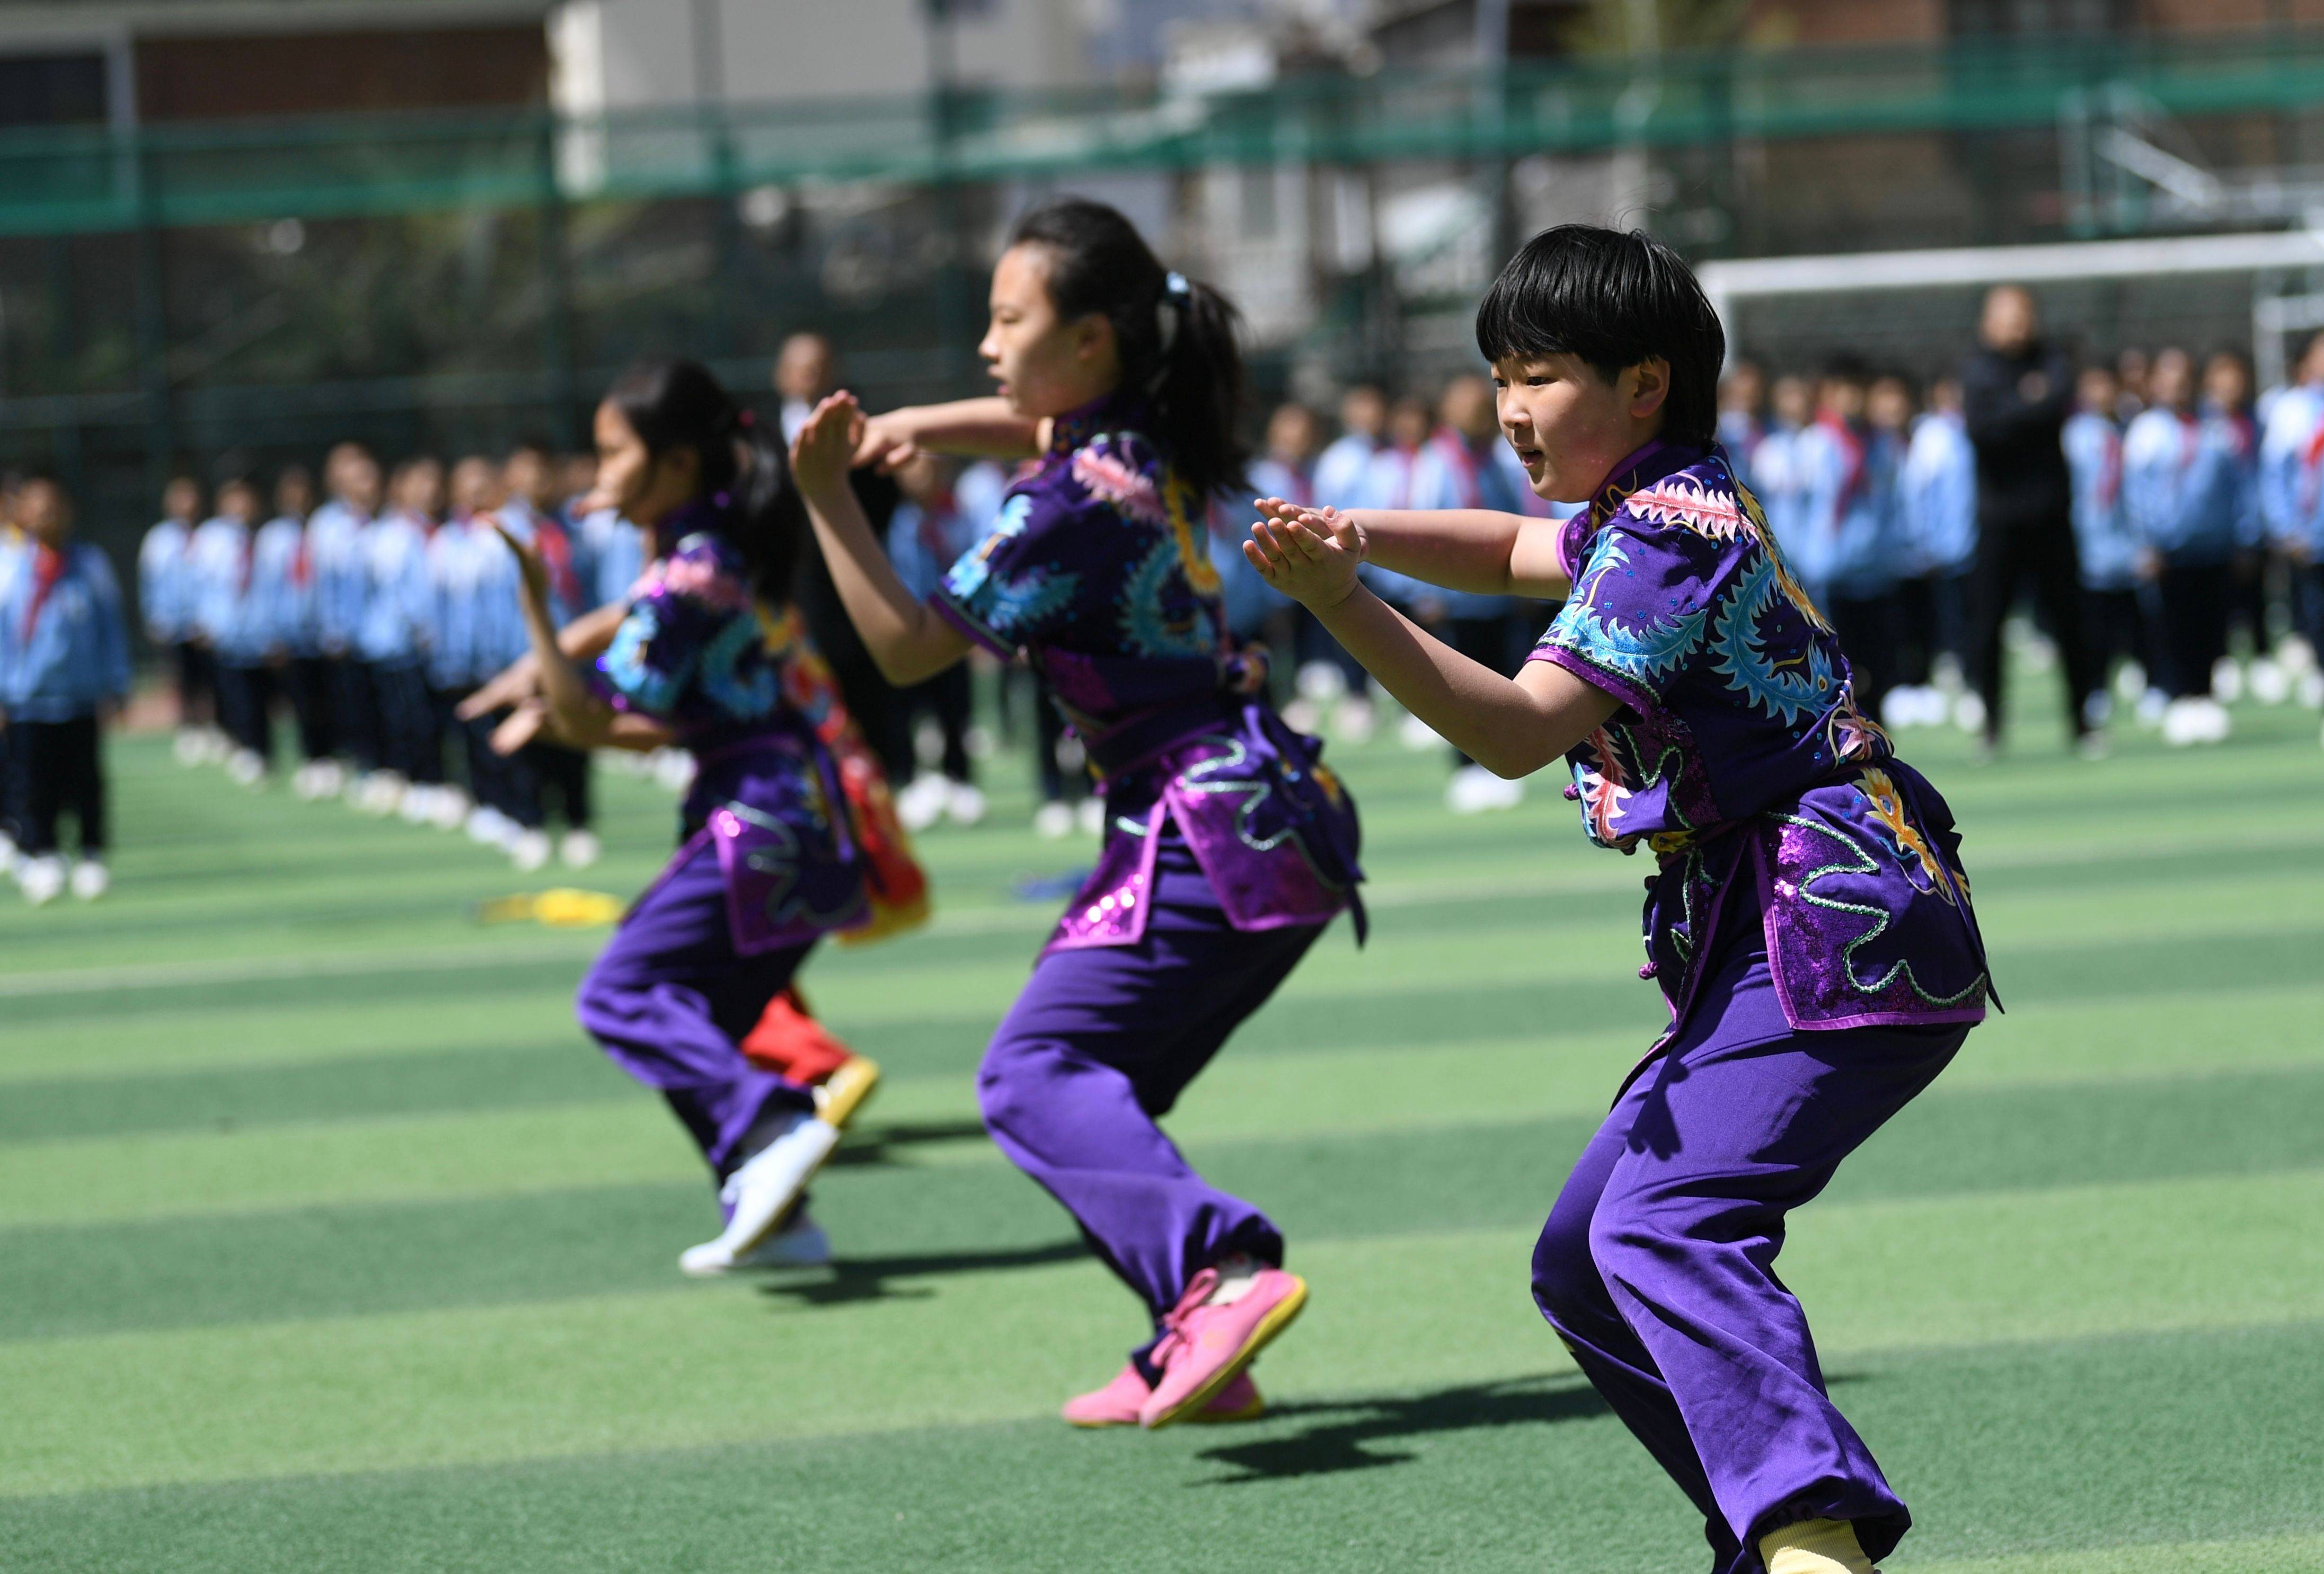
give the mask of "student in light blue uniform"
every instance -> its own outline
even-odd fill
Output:
[[[1948,653],[1966,669],[1969,583],[1977,547],[1976,456],[1967,433],[1960,381],[1941,376],[1929,386],[1927,408],[1913,425],[1899,477],[1899,502],[1907,573],[1898,588],[1900,616],[1908,649],[1899,668],[1899,682],[1918,687],[1923,720],[1940,720],[1943,702],[1932,685],[1935,656]]]
[[[538,738],[504,760],[507,786],[503,813],[513,821],[514,836],[506,844],[513,861],[528,866],[545,860],[549,850],[548,804],[553,798],[567,825],[556,851],[568,867],[589,867],[602,851],[595,833],[591,754]],[[512,535],[536,547],[548,571],[550,610],[560,629],[600,604],[592,575],[594,567],[556,503],[557,483],[547,445],[529,440],[517,444],[502,465],[497,520]],[[526,654],[529,644],[522,616],[515,558],[496,542],[488,542],[487,572],[480,586],[484,611],[479,621],[479,675],[487,678]],[[468,723],[490,732],[490,720]]]
[[[312,798],[330,795],[339,786],[331,677],[320,640],[318,578],[308,534],[308,519],[312,510],[312,483],[304,466],[291,465],[276,479],[275,517],[258,529],[254,547],[254,580],[266,588],[266,599],[273,610],[271,648],[279,661],[275,677],[294,715],[302,762],[291,781],[300,796]]]
[[[1717,438],[1728,454],[1731,470],[1738,480],[1757,493],[1761,483],[1755,467],[1759,446],[1772,430],[1764,408],[1766,393],[1764,373],[1757,363],[1745,358],[1732,363],[1720,382]]]
[[[0,722],[11,734],[5,793],[21,851],[16,878],[27,898],[38,904],[53,898],[68,883],[59,842],[59,818],[69,812],[78,828],[79,863],[70,875],[71,889],[85,900],[102,895],[108,883],[106,796],[100,723],[125,697],[131,678],[126,629],[119,585],[103,551],[74,538],[70,502],[54,479],[42,475],[28,479],[18,495],[18,514],[30,545],[12,551],[0,569]]]
[[[141,544],[137,569],[139,611],[148,640],[169,658],[175,684],[179,732],[177,754],[181,763],[192,763],[205,752],[200,732],[215,723],[217,709],[210,654],[195,637],[186,555],[203,505],[202,485],[190,475],[179,475],[169,481],[163,494],[164,518],[149,529]]]
[[[2101,676],[2110,675],[2118,660],[2136,663],[2143,671],[2153,671],[2154,660],[2137,567],[2139,544],[2131,529],[2124,501],[2124,433],[2116,415],[2121,390],[2112,370],[2101,364],[2083,368],[2077,381],[2077,410],[2061,431],[2071,486],[2072,520],[2084,597],[2084,630]],[[2093,697],[2091,724],[2103,724],[2107,704]]]
[[[1814,603],[1826,612],[1852,667],[1858,702],[1867,715],[1877,717],[1895,671],[1894,595],[1900,554],[1895,489],[1903,444],[1897,431],[1874,426],[1867,417],[1868,379],[1861,363],[1841,357],[1834,361],[1819,382],[1817,419],[1798,437],[1793,452],[1802,511],[1794,568]]]
[[[1312,498],[1319,506],[1356,507],[1368,494],[1370,470],[1384,442],[1388,418],[1388,401],[1379,387],[1364,382],[1351,387],[1342,397],[1338,412],[1342,434],[1326,446],[1315,460],[1312,475]],[[1301,694],[1323,696],[1342,693],[1348,696],[1333,717],[1336,730],[1354,741],[1369,735],[1373,721],[1369,674],[1337,642],[1310,612],[1300,607],[1295,641]]]
[[[513,824],[505,762],[489,748],[490,727],[482,722],[462,723],[454,712],[479,683],[506,665],[491,647],[495,581],[503,581],[513,594],[512,560],[492,529],[491,519],[498,501],[498,467],[477,455],[458,459],[450,472],[447,515],[428,539],[428,565],[432,594],[425,663],[433,724],[443,745],[459,759],[468,793],[445,784],[431,796],[429,818],[444,829],[467,824],[476,808],[487,809]]]
[[[434,460],[420,457],[398,467],[389,508],[364,532],[366,596],[355,646],[369,672],[381,723],[382,778],[364,796],[364,807],[384,813],[401,804],[410,786],[435,787],[442,783],[441,740],[436,729],[423,663],[433,607],[427,548],[441,489],[441,467]],[[417,807],[433,807],[425,796]]]
[[[967,663],[957,663],[927,680],[898,688],[895,698],[900,723],[909,732],[924,713],[936,725],[941,740],[939,772],[922,775],[914,749],[900,750],[902,762],[911,773],[897,784],[897,812],[908,830],[924,830],[943,815],[964,825],[981,822],[988,805],[974,781],[974,767],[966,741],[973,707],[971,672]],[[924,454],[895,472],[900,496],[887,525],[887,550],[899,576],[918,600],[934,594],[951,565],[976,546],[983,534],[980,520],[962,506],[946,474],[946,463]]]
[[[380,770],[383,761],[383,736],[374,683],[358,643],[369,597],[367,537],[383,499],[379,464],[363,445],[348,441],[334,446],[326,463],[325,480],[329,496],[307,521],[306,540],[313,580],[315,631],[334,722],[335,743],[359,778]]]
[[[235,781],[254,787],[272,772],[274,634],[278,618],[276,588],[257,575],[255,538],[262,501],[249,479],[236,476],[221,484],[217,494],[217,513],[196,529],[186,553],[193,630],[215,656],[220,716],[232,747],[226,769]]]
[[[2297,629],[2320,659],[2324,658],[2324,333],[2310,339],[2300,359],[2295,382],[2280,391],[2267,411],[2262,440],[2259,477],[2260,511],[2269,539],[2291,566],[2292,609]]]
[[[1796,565],[1803,548],[1801,470],[1796,461],[1800,437],[1813,417],[1813,395],[1811,384],[1802,376],[1788,374],[1777,377],[1771,387],[1772,417],[1754,447],[1752,462],[1753,490],[1760,499],[1763,512],[1784,554]]]
[[[1209,512],[1209,557],[1221,583],[1221,595],[1231,632],[1240,642],[1267,646],[1276,678],[1290,678],[1298,629],[1298,605],[1269,585],[1241,553],[1250,499],[1221,499]],[[1321,437],[1320,421],[1307,406],[1294,401],[1281,404],[1269,413],[1262,450],[1248,468],[1247,489],[1256,497],[1276,497],[1312,503],[1314,496],[1313,473]]]
[[[2211,741],[2207,732],[2179,724],[2190,716],[2224,732],[2225,713],[2196,708],[2209,703],[2215,665],[2225,653],[2232,559],[2247,529],[2245,517],[2256,508],[2256,457],[2246,424],[2227,412],[2198,411],[2192,363],[2185,352],[2172,347],[2155,355],[2149,385],[2155,404],[2132,422],[2123,440],[2123,495],[2129,524],[2139,547],[2138,572],[2159,590],[2165,685],[2177,712],[2165,716],[2166,741]]]

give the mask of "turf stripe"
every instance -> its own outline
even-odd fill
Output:
[[[1118,1287],[1093,1264],[1037,1263],[1006,1272],[846,1275],[777,1295],[727,1284],[512,1305],[42,1340],[0,1346],[0,1391],[10,1394],[12,1448],[0,1457],[0,1494],[515,1459],[936,1425],[1045,1413],[1059,1396],[1111,1371],[1139,1323]],[[1821,1209],[1800,1220],[1785,1256],[1786,1279],[1815,1313],[1828,1366],[1836,1372],[1864,1353],[2182,1330],[2248,1328],[2324,1317],[2324,1240],[2312,1229],[2324,1175],[2161,1183]],[[1560,1364],[1524,1294],[1527,1231],[1434,1232],[1304,1247],[1296,1263],[1316,1286],[1315,1306],[1268,1360],[1283,1397],[1343,1391],[1351,1371],[1405,1386],[1496,1381]],[[1459,1293],[1411,1294],[1416,1267]]]

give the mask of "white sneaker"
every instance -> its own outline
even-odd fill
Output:
[[[2231,735],[2232,720],[2226,707],[2218,700],[2199,698],[2195,703],[2199,708],[2200,741],[2208,743],[2223,742]]]
[[[83,857],[73,869],[70,884],[73,896],[83,901],[94,901],[103,897],[109,888],[109,873],[107,868],[101,861]]]
[[[514,867],[521,872],[533,872],[544,867],[549,861],[552,852],[552,843],[544,830],[520,830],[509,847],[509,855]]]
[[[2134,658],[2123,662],[2116,674],[2114,687],[2119,697],[2126,703],[2135,703],[2149,688],[2148,677],[2142,663]]]
[[[181,727],[176,732],[172,746],[172,754],[176,762],[182,767],[192,767],[202,763],[205,753],[204,742],[198,730]]]
[[[506,839],[507,818],[496,809],[486,805],[478,805],[466,816],[465,828],[467,838],[479,846],[503,845]]]
[[[1456,770],[1447,785],[1445,798],[1447,807],[1455,814],[1469,815],[1514,808],[1523,802],[1525,790],[1522,781],[1501,778],[1480,766],[1471,764]]]
[[[942,817],[946,804],[948,785],[941,775],[930,772],[917,777],[895,796],[898,818],[907,831],[917,833],[926,830]]]
[[[2191,697],[2171,700],[2164,710],[2162,723],[2163,741],[2169,747],[2184,748],[2203,741],[2203,726],[2198,713],[2199,702]]]
[[[795,1109],[786,1109],[761,1121],[759,1129],[768,1139],[731,1175],[719,1194],[731,1210],[727,1227],[721,1236],[681,1255],[680,1268],[690,1275],[706,1275],[729,1271],[772,1234],[840,1140],[837,1129],[821,1119]]]
[[[227,758],[225,769],[230,781],[245,787],[255,787],[262,784],[266,774],[263,759],[254,751],[244,749],[236,749]]]
[[[1983,734],[1987,721],[1987,709],[1980,695],[1966,691],[1955,700],[1952,708],[1954,724],[1962,732],[1972,734]]]
[[[1335,708],[1333,719],[1333,732],[1340,740],[1351,746],[1360,746],[1369,742],[1377,732],[1377,712],[1371,701],[1360,695],[1350,695]]]
[[[2233,657],[2222,657],[2215,664],[2210,676],[2210,695],[2221,704],[2234,704],[2243,696],[2245,679],[2242,668]]]
[[[585,829],[575,829],[567,832],[561,840],[558,850],[559,858],[566,866],[576,869],[586,869],[595,864],[602,855],[602,847],[598,838],[591,832]]]
[[[656,780],[663,788],[674,794],[684,794],[691,785],[695,773],[695,763],[690,752],[673,749],[660,751],[654,756],[653,774]]]
[[[2154,728],[2162,725],[2167,714],[2170,702],[2162,690],[2149,686],[2140,696],[2136,709],[2136,719],[2143,727]]]
[[[2292,695],[2292,676],[2283,665],[2270,658],[2259,658],[2252,662],[2248,674],[2248,686],[2252,698],[2259,704],[2272,706],[2282,704]]]
[[[429,821],[439,830],[453,831],[460,829],[467,820],[471,807],[470,798],[464,789],[453,786],[437,788],[437,796],[430,810]]]
[[[440,788],[422,784],[410,786],[401,796],[395,812],[406,824],[420,825],[428,824],[433,819]]]
[[[1307,663],[1299,667],[1296,678],[1296,690],[1300,696],[1318,704],[1328,704],[1347,695],[1349,687],[1344,671],[1334,662],[1319,660]]]
[[[2308,709],[2324,708],[2324,672],[2311,670],[2302,674],[2298,683],[2298,695],[2300,703]]]
[[[2086,727],[2092,729],[2103,729],[2109,723],[2113,711],[2113,697],[2109,690],[2100,689],[2092,692],[2086,696],[2082,708],[2082,716]]]
[[[1037,835],[1046,840],[1061,840],[1072,834],[1074,827],[1074,809],[1061,799],[1042,803],[1033,815],[1033,828]]]
[[[971,826],[980,824],[988,812],[989,805],[985,795],[973,784],[964,782],[948,782],[945,805],[945,816],[957,825]]]
[[[1428,750],[1440,746],[1443,741],[1429,725],[1416,715],[1406,713],[1398,728],[1398,740],[1405,749],[1416,751]]]
[[[64,862],[60,857],[51,854],[26,858],[21,863],[17,877],[20,889],[27,902],[33,906],[42,906],[54,899],[63,889],[67,879]]]
[[[1323,723],[1323,713],[1316,702],[1302,695],[1294,698],[1282,706],[1280,714],[1286,725],[1295,732],[1313,735]]]
[[[794,1210],[788,1221],[750,1251],[729,1257],[715,1242],[690,1248],[680,1256],[681,1271],[694,1277],[715,1277],[736,1272],[829,1266],[833,1255],[829,1237],[802,1206]]]
[[[198,759],[204,763],[223,763],[231,752],[232,746],[223,732],[214,725],[197,730]]]
[[[1075,810],[1075,818],[1078,828],[1084,835],[1100,835],[1105,828],[1106,812],[1104,800],[1096,795],[1082,799]]]

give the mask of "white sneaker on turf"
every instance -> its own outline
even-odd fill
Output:
[[[2285,666],[2270,658],[2259,658],[2252,662],[2248,675],[2248,686],[2252,698],[2259,704],[2273,706],[2285,703],[2291,696],[2293,685],[2292,676]]]
[[[1352,746],[1360,746],[1369,742],[1377,730],[1377,713],[1372,702],[1360,695],[1351,695],[1335,707],[1333,717],[1333,732],[1342,741]]]
[[[752,1249],[738,1256],[729,1256],[715,1242],[687,1249],[680,1257],[681,1271],[694,1277],[715,1277],[736,1272],[829,1266],[833,1256],[829,1237],[802,1206],[794,1210],[787,1223]]]
[[[437,789],[437,796],[430,806],[429,820],[438,829],[447,831],[458,830],[465,824],[470,813],[471,804],[466,790],[453,787],[444,787]]]
[[[1282,706],[1279,713],[1286,725],[1295,732],[1305,734],[1314,734],[1322,723],[1323,713],[1316,702],[1302,696],[1296,696]]]
[[[1326,704],[1340,699],[1349,692],[1345,672],[1334,661],[1316,660],[1303,664],[1297,670],[1296,681],[1296,693],[1302,697],[1319,704]]]
[[[728,1227],[717,1238],[688,1250],[680,1259],[682,1269],[690,1274],[725,1272],[768,1238],[798,1201],[807,1183],[838,1144],[839,1131],[825,1120],[796,1109],[784,1109],[763,1119],[752,1136],[765,1139],[724,1183],[720,1198],[730,1209]]]
[[[67,879],[64,862],[60,857],[51,854],[26,858],[21,863],[17,875],[20,890],[28,903],[33,906],[42,906],[54,899],[63,889]]]
[[[469,813],[465,821],[466,833],[470,841],[480,846],[500,845],[503,840],[503,827],[508,823],[501,812],[489,806],[479,805]]]
[[[551,841],[543,830],[520,830],[509,846],[509,855],[513,865],[519,871],[530,872],[542,869],[549,861],[552,851]]]
[[[2210,693],[2215,699],[2224,704],[2234,704],[2242,697],[2245,686],[2245,677],[2242,667],[2232,656],[2219,658],[2212,670],[2210,679]]]
[[[173,738],[172,753],[175,762],[183,767],[192,767],[201,763],[204,757],[204,744],[198,729],[180,727]]]
[[[1104,829],[1106,817],[1105,804],[1102,797],[1092,796],[1082,800],[1075,809],[1075,818],[1078,828],[1085,835],[1101,835]]]
[[[687,751],[672,749],[659,751],[654,756],[653,774],[657,782],[668,791],[679,794],[686,792],[691,785],[695,772],[695,760]]]
[[[1447,785],[1445,798],[1447,807],[1455,814],[1469,815],[1514,808],[1522,803],[1526,791],[1522,781],[1505,779],[1473,763],[1456,770]]]
[[[985,795],[973,784],[964,782],[948,782],[945,806],[945,815],[954,824],[964,826],[979,824],[988,812],[989,805]]]
[[[1398,739],[1404,748],[1416,751],[1427,750],[1440,745],[1443,741],[1427,723],[1416,715],[1406,713],[1399,726]]]
[[[2162,736],[2166,746],[2176,748],[2189,747],[2201,741],[2202,727],[2197,714],[2198,701],[2190,698],[2178,698],[2169,702],[2163,715]]]
[[[439,789],[430,785],[418,784],[409,787],[401,796],[394,813],[408,824],[420,825],[429,823],[433,816]]]
[[[895,800],[899,820],[907,830],[915,833],[925,831],[942,817],[945,805],[948,785],[940,774],[927,772],[917,777],[896,795]]]
[[[1962,732],[1976,734],[1983,732],[1987,720],[1986,707],[1981,696],[1974,693],[1963,693],[1953,703],[1952,710],[1955,725]]]
[[[105,863],[97,860],[83,857],[73,869],[70,880],[70,888],[74,896],[83,901],[94,901],[105,896],[109,888],[109,872]]]
[[[2232,733],[2232,719],[2225,705],[2216,699],[2199,698],[2196,703],[2200,708],[2200,741],[2208,743],[2224,742]]]
[[[1072,834],[1074,823],[1073,807],[1061,799],[1042,803],[1035,812],[1032,824],[1036,834],[1046,840],[1060,840]]]
[[[2301,704],[2307,708],[2324,708],[2324,672],[2311,670],[2302,674],[2298,682],[2298,697]]]
[[[558,850],[560,861],[569,868],[585,869],[594,865],[602,854],[602,847],[598,838],[590,830],[574,829],[567,832],[561,840]]]
[[[266,774],[264,762],[255,751],[244,749],[236,749],[227,758],[225,769],[228,778],[236,785],[247,787],[254,787],[262,784]]]

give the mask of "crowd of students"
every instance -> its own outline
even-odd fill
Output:
[[[557,856],[580,868],[596,860],[587,756],[539,742],[503,755],[491,747],[492,720],[461,718],[459,702],[525,651],[514,563],[501,532],[537,543],[550,566],[558,614],[566,621],[624,595],[644,563],[638,534],[609,511],[576,508],[588,479],[587,462],[557,458],[543,444],[521,443],[501,459],[410,457],[386,473],[364,446],[347,441],[329,452],[319,507],[307,470],[293,465],[274,477],[270,511],[254,476],[229,470],[205,511],[202,485],[189,475],[171,482],[163,518],[146,533],[137,558],[138,606],[146,635],[174,674],[180,761],[220,760],[233,781],[258,788],[277,774],[277,709],[293,719],[298,759],[289,784],[302,799],[342,795],[359,811],[466,833],[530,870]],[[552,803],[564,821],[561,840],[549,834]]]
[[[2020,340],[1984,424],[1960,378],[1941,377],[1922,387],[1847,357],[1771,382],[1750,362],[1731,367],[1722,387],[1721,437],[1812,595],[1829,613],[1853,663],[1860,701],[1893,727],[1957,721],[1997,743],[2000,623],[2031,580],[2034,612],[2061,660],[2084,749],[2099,753],[2118,698],[2176,747],[2221,741],[2230,731],[2226,704],[2247,694],[2263,703],[2324,704],[2316,656],[2324,631],[2324,336],[2309,345],[2290,384],[2253,394],[2248,362],[2233,348],[2197,358],[2175,345],[2073,369],[2061,352]],[[2036,497],[2026,524],[2016,496],[1980,498],[1980,447],[1987,489],[2022,493],[2047,462],[2063,466],[2054,507]],[[2017,455],[2022,426],[2048,454]],[[2003,311],[2023,310],[2023,299],[1998,291]]]

